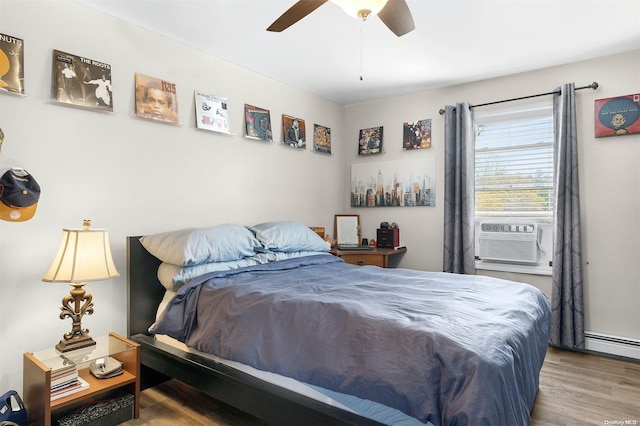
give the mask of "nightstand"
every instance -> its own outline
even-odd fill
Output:
[[[140,376],[140,357],[139,344],[113,333],[93,339],[97,345],[68,352],[62,353],[53,348],[33,353],[25,353],[23,359],[23,398],[29,419],[29,425],[43,425],[48,426],[52,424],[52,417],[80,407],[85,407],[108,398],[116,392],[125,392],[133,396],[133,408],[129,418],[139,418]],[[51,401],[51,375],[70,364],[78,366],[78,376],[89,384],[88,388],[56,400]],[[123,362],[123,374],[107,379],[98,379],[90,373],[89,366],[92,361],[109,356]]]
[[[397,256],[406,252],[407,251],[406,247],[396,249],[374,248],[370,250],[340,250],[335,248],[330,251],[332,254],[342,258],[347,263],[361,266],[370,265],[386,268],[392,267]]]

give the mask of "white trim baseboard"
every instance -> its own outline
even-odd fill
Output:
[[[640,360],[640,340],[623,337],[613,336],[599,333],[589,332],[585,332],[585,349],[591,351],[630,358]]]

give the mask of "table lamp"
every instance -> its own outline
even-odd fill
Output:
[[[90,337],[88,329],[82,329],[81,320],[84,315],[93,313],[92,295],[87,293],[83,287],[90,281],[103,280],[119,276],[113,261],[109,242],[108,231],[101,229],[91,229],[91,220],[84,220],[82,229],[63,229],[63,233],[59,247],[52,264],[42,279],[45,282],[55,282],[68,283],[73,287],[68,295],[63,298],[60,316],[63,320],[68,317],[72,319],[72,327],[71,332],[65,334],[56,347],[58,351],[65,352],[95,345],[95,341]]]

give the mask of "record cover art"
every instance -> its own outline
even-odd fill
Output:
[[[172,123],[179,123],[178,111],[177,92],[176,84],[156,78],[147,76],[139,73],[135,73],[135,84],[136,114],[138,117]]]
[[[0,33],[0,89],[20,94],[24,94],[24,43],[22,39]]]
[[[383,126],[376,127],[359,130],[358,155],[364,155],[379,154],[382,152],[383,132]]]
[[[315,151],[328,154],[331,154],[331,129],[327,127],[316,124],[314,124],[314,138],[313,142]]]
[[[282,116],[283,121],[284,137],[284,143],[294,148],[302,149],[306,149],[306,131],[305,120],[287,115]]]
[[[196,91],[195,94],[196,124],[197,128],[230,134],[227,104],[227,99],[221,97],[210,95]]]
[[[271,142],[272,140],[272,133],[270,117],[270,111],[265,109],[256,107],[245,103],[245,115],[246,137]]]
[[[595,115],[595,138],[599,137],[616,136],[640,133],[640,93],[620,96],[595,100],[595,105],[594,109]]]
[[[425,149],[431,147],[431,119],[424,119],[413,122],[405,122],[403,125],[403,150]]]
[[[113,105],[111,75],[111,65],[99,61],[82,57],[57,50],[53,50],[53,99],[60,102],[87,108],[100,110],[113,111]]]

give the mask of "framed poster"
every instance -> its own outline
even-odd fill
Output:
[[[630,95],[595,100],[595,106],[594,110],[595,114],[595,137],[617,136],[640,133],[640,94],[632,94]]]
[[[271,142],[272,140],[272,133],[270,117],[270,111],[266,109],[260,108],[246,103],[244,107],[245,113],[245,129],[247,138]]]
[[[378,154],[382,152],[383,132],[383,126],[365,129],[361,129],[359,133],[358,148],[358,155],[363,155]]]
[[[15,93],[24,94],[24,41],[19,38],[0,33],[0,90],[4,90]]]
[[[52,96],[55,101],[85,108],[109,111],[113,112],[113,106],[111,76],[111,66],[105,63],[56,50],[53,51],[52,84]]]
[[[336,235],[336,244],[353,245],[359,245],[360,239],[360,228],[359,215],[355,214],[340,214],[334,216],[334,227]]]
[[[177,92],[176,85],[170,82],[138,73],[135,73],[135,97],[136,115],[141,118],[177,124],[179,122],[178,111]]]
[[[284,143],[294,148],[306,149],[306,131],[305,120],[287,115],[282,115],[284,134]]]
[[[420,159],[379,162],[356,163],[351,165],[351,207],[394,207],[435,206],[436,201],[435,182],[435,161],[433,157]]]
[[[314,151],[327,154],[331,154],[331,129],[327,127],[316,124],[314,124],[314,134],[313,138]]]
[[[197,91],[195,91],[196,124],[196,128],[230,134],[227,104],[227,99],[221,97],[210,95]]]
[[[425,119],[413,122],[407,122],[403,124],[403,150],[409,150],[426,149],[431,147],[431,119]]]

